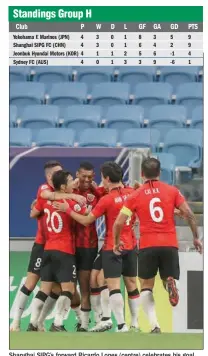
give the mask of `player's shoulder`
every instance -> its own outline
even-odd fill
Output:
[[[50,189],[51,191],[51,186],[50,188],[49,184],[45,183],[43,184],[41,184],[38,189],[38,193],[39,192]]]
[[[162,189],[167,191],[168,190],[170,192],[176,192],[178,189],[173,185],[171,185],[165,182],[159,181],[158,184],[161,189],[162,187]]]

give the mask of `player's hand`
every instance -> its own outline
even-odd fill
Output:
[[[201,255],[203,251],[203,249],[202,242],[198,239],[194,239],[193,242],[195,248]]]
[[[65,199],[64,202],[65,203],[56,202],[55,200],[52,205],[52,206],[58,210],[59,211],[66,212],[69,207],[69,205],[66,201]]]
[[[78,189],[79,187],[80,181],[79,183],[79,178],[76,178],[73,182],[73,189]]]
[[[82,206],[85,205],[86,205],[87,202],[86,198],[81,195],[75,194],[74,194],[72,199],[78,203],[78,204]]]
[[[121,255],[123,248],[124,244],[121,240],[119,243],[120,244],[114,245],[113,252],[117,255]]]
[[[94,181],[92,181],[91,185],[95,190],[97,187],[97,183]]]
[[[141,188],[142,184],[141,184],[137,181],[135,180],[133,187],[135,190]]]
[[[175,208],[174,211],[174,215],[179,217],[180,218],[184,218],[180,211],[180,210]]]
[[[37,199],[34,199],[32,203],[31,204],[31,208],[30,206],[31,210],[32,210],[35,205],[37,201]]]

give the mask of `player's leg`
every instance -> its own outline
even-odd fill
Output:
[[[104,272],[105,279],[107,280],[107,285],[109,290],[110,298],[110,306],[113,313],[117,322],[117,332],[124,332],[129,331],[125,323],[124,314],[124,302],[123,297],[121,293],[120,286],[120,279],[122,272],[122,257],[114,254],[113,251],[103,251],[102,257],[102,261]]]
[[[20,326],[21,318],[27,303],[29,297],[32,292],[36,286],[39,280],[40,276],[40,271],[43,253],[43,246],[39,244],[34,243],[31,253],[28,267],[28,271],[26,280],[19,293],[18,292],[16,307],[14,313],[14,317],[10,327],[10,331],[20,331]]]
[[[64,321],[66,314],[70,311],[71,303],[72,299],[75,292],[76,280],[76,265],[75,256],[70,254],[58,251],[54,251],[53,258],[54,261],[53,268],[55,279],[61,286],[61,293],[57,301],[55,316],[54,318],[54,322],[51,326],[50,331],[58,332],[67,331],[64,327]]]
[[[90,276],[93,265],[93,263],[96,257],[97,253],[97,249],[95,248],[77,248],[76,253],[77,262],[78,274],[78,278],[80,287],[81,299],[82,322],[81,328],[78,330],[83,332],[88,330],[90,317],[91,306],[90,301]]]
[[[32,311],[30,321],[30,323],[28,327],[28,331],[37,331],[38,329],[38,321],[42,311],[44,304],[46,301],[51,292],[53,283],[53,275],[52,266],[51,255],[51,251],[44,251],[43,257],[42,266],[40,274],[41,280],[41,284],[40,289],[36,295],[33,301],[32,306]]]
[[[151,326],[151,332],[156,333],[160,332],[160,327],[157,318],[155,307],[155,303],[153,293],[153,288],[159,265],[158,254],[156,249],[152,248],[146,248],[148,249],[139,250],[138,257],[138,275],[140,283],[140,302]]]
[[[178,289],[179,285],[179,278],[180,274],[179,259],[178,249],[177,249],[173,247],[164,247],[160,249],[160,261],[159,270],[161,278],[163,281],[164,286],[167,291],[169,295],[169,299],[170,303],[172,306],[176,306],[178,304],[179,300],[179,293]]]
[[[52,290],[50,294],[45,302],[39,318],[38,321],[38,331],[45,331],[44,322],[47,316],[51,313],[54,308],[57,301],[61,292],[61,287],[59,284],[55,283],[53,283]]]
[[[137,253],[137,249],[135,249],[128,251],[123,257],[123,275],[124,281],[128,295],[128,303],[131,316],[131,329],[134,330],[139,330],[138,317],[140,300],[140,296],[139,291],[137,287],[137,259],[138,255]]]
[[[81,302],[80,295],[76,287],[71,303],[71,307],[74,312],[75,312],[77,323],[75,327],[77,331],[81,326],[81,324],[82,318],[81,320],[82,315],[81,308]]]
[[[101,296],[100,298],[101,304],[102,317],[100,321],[96,324],[97,325],[90,330],[90,331],[95,332],[103,332],[112,328],[113,324],[111,318],[111,312],[110,303],[109,290],[107,286],[107,283],[104,277],[104,273],[102,268],[97,276],[97,283],[99,287]]]
[[[93,264],[93,268],[91,272],[90,279],[90,292],[91,290],[90,299],[91,307],[94,313],[94,316],[96,324],[99,323],[100,320],[102,316],[101,297],[100,288],[98,282],[98,278],[100,271],[102,267],[102,263],[100,251],[99,250],[98,254],[95,259]]]

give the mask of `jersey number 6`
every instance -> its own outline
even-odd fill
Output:
[[[154,207],[155,202],[156,203],[160,203],[162,201],[158,198],[154,198],[150,200],[149,206],[150,214],[153,221],[158,223],[161,222],[164,216],[164,215],[163,211],[161,207],[157,206]]]

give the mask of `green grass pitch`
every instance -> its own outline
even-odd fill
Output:
[[[160,349],[175,350],[179,349],[190,350],[203,349],[203,334],[187,334],[167,333],[159,334],[137,333],[130,332],[124,333],[53,333],[45,332],[47,333],[25,332],[10,332],[10,349],[23,350],[23,349],[28,350],[30,349],[35,350],[39,349],[40,350],[58,350],[89,349],[93,350],[100,349],[125,349],[135,349],[139,350],[144,349],[151,349],[155,350]]]

